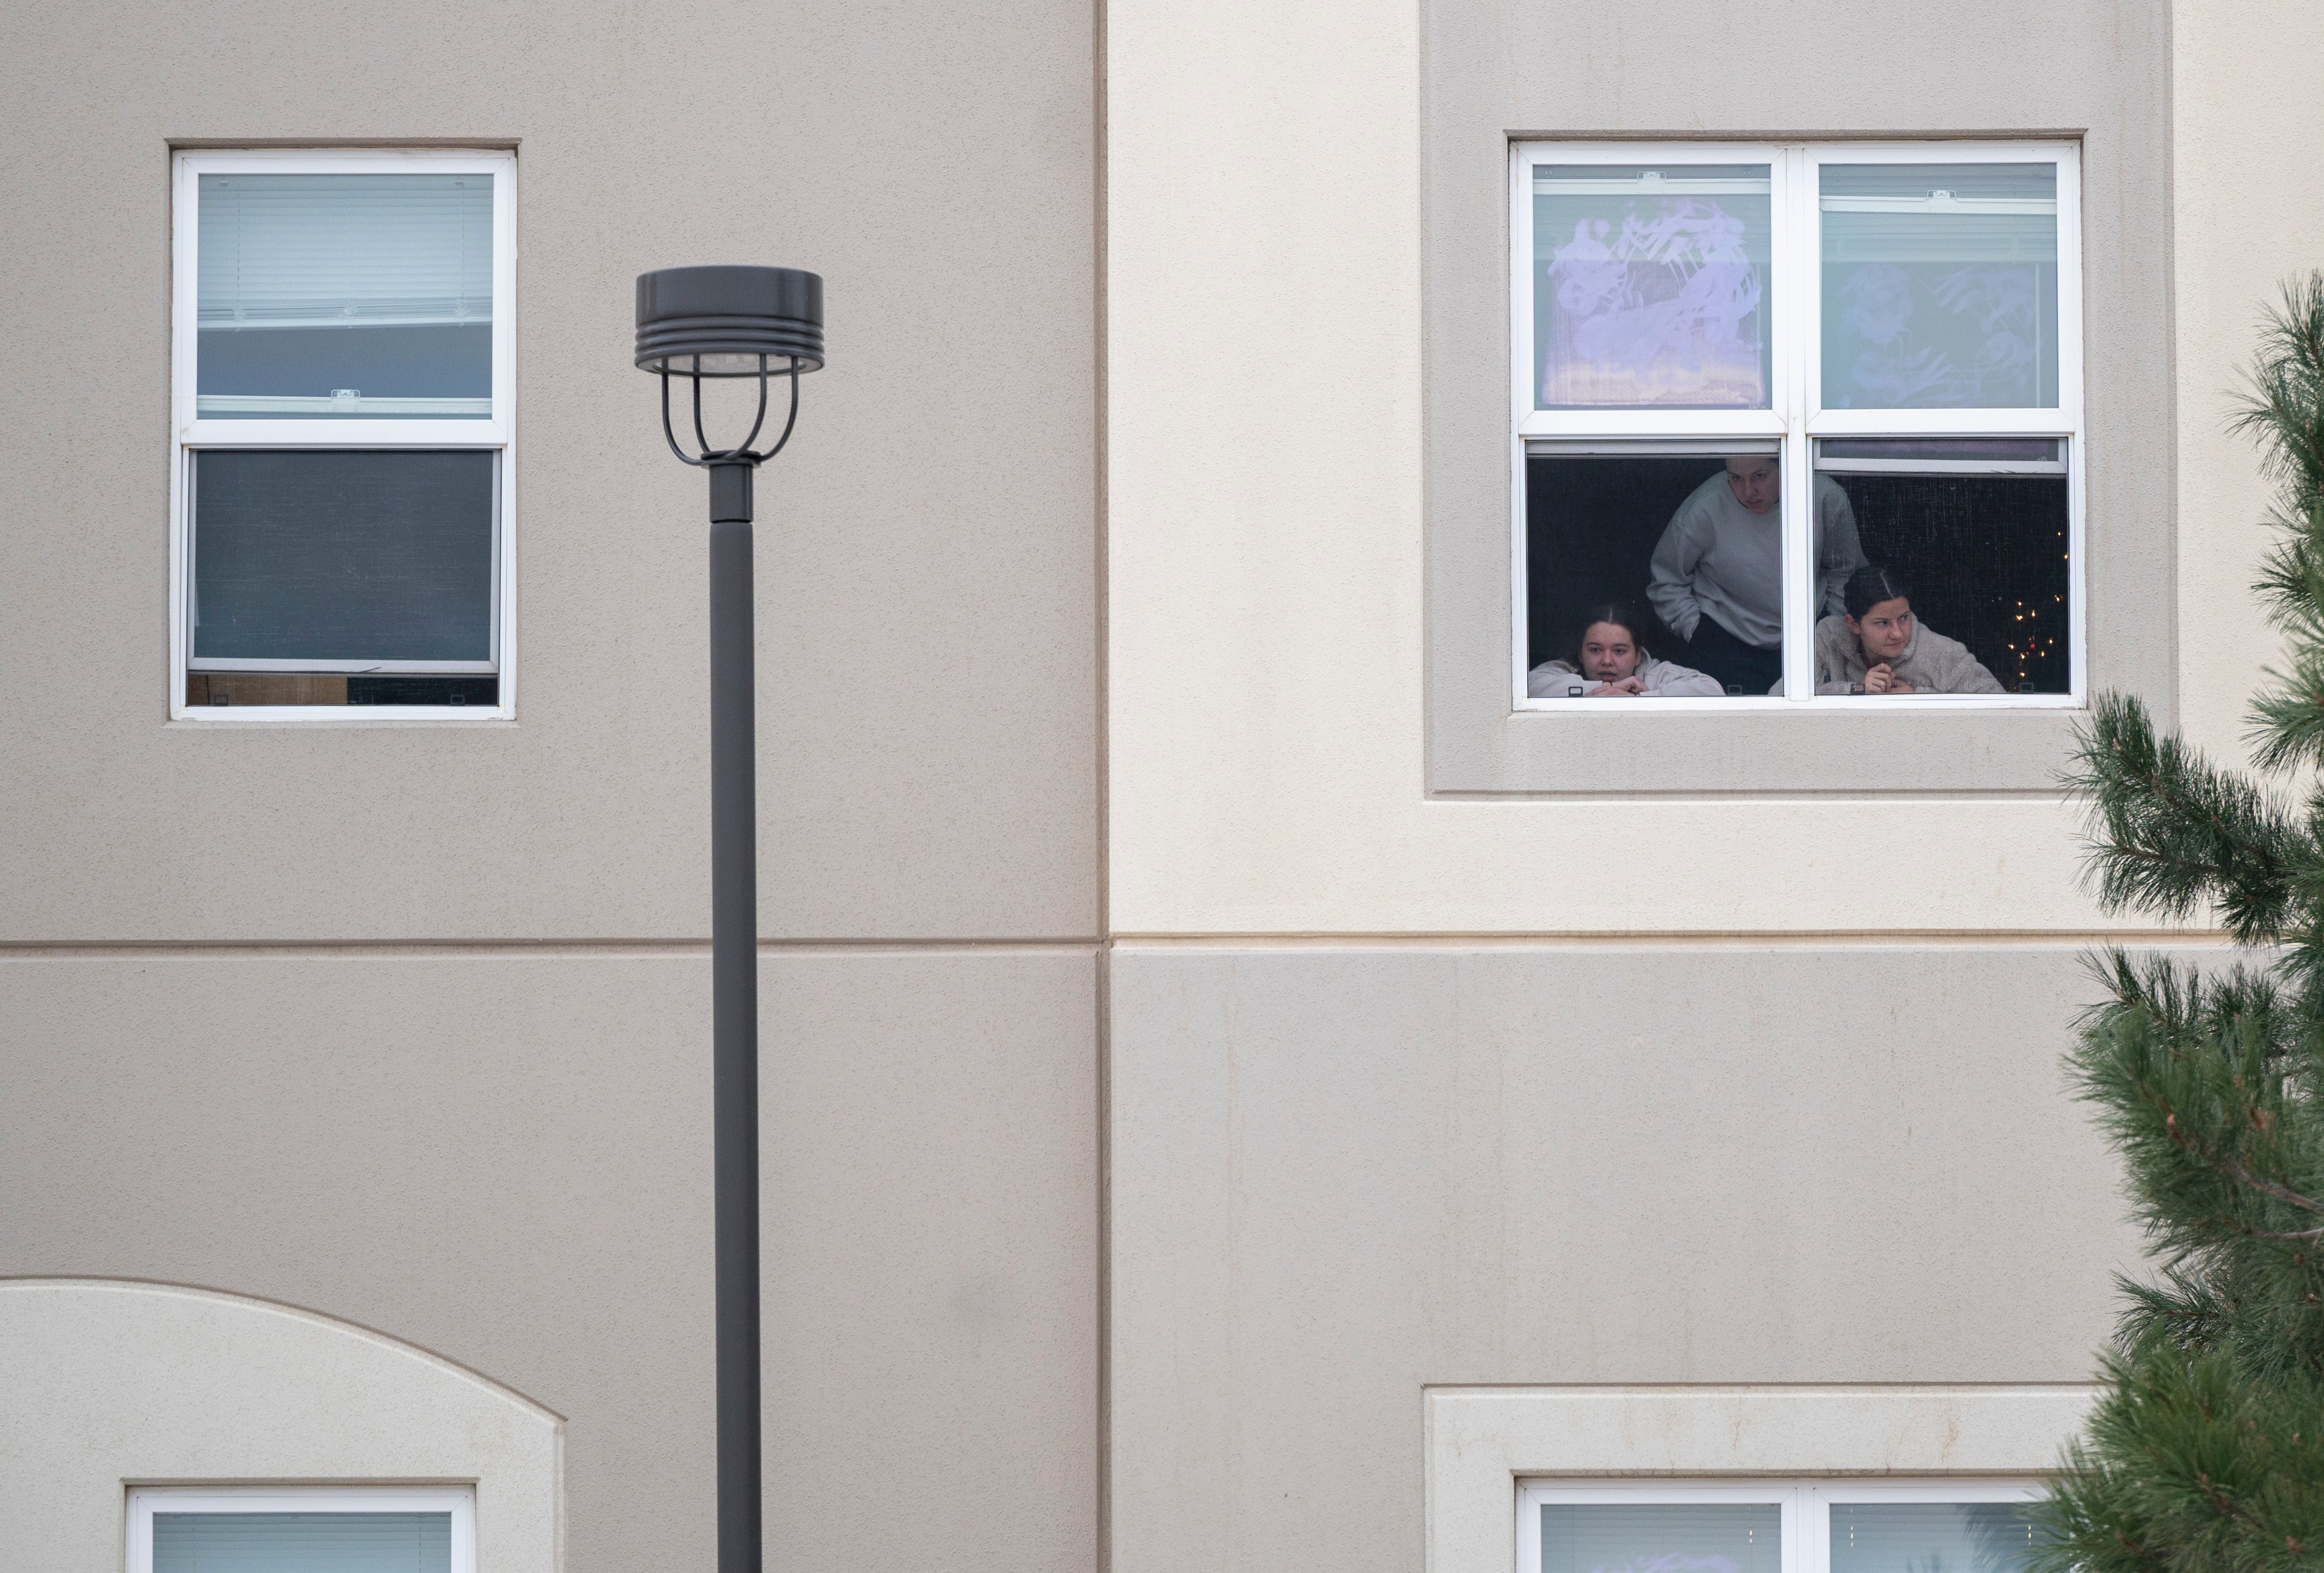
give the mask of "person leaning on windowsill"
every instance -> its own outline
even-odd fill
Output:
[[[1965,646],[1924,626],[1914,616],[1902,579],[1889,569],[1870,565],[1850,575],[1843,589],[1844,614],[1821,620],[1815,632],[1817,695],[2000,695],[2006,689]]]
[[[1581,697],[1720,697],[1724,694],[1720,683],[1702,673],[1653,658],[1639,638],[1646,622],[1636,612],[1618,603],[1595,604],[1582,614],[1574,647],[1567,658],[1542,663],[1528,673],[1527,695],[1534,698],[1572,696],[1577,688]]]
[[[1686,642],[1683,658],[1731,691],[1753,695],[1770,693],[1781,680],[1784,543],[1780,507],[1781,463],[1771,455],[1730,456],[1722,474],[1708,478],[1675,511],[1652,554],[1647,598],[1665,623]],[[1841,583],[1864,562],[1849,499],[1830,477],[1817,475],[1812,484],[1819,613],[1841,612]]]

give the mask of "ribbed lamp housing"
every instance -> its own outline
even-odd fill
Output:
[[[759,376],[761,369],[787,375],[795,361],[802,373],[823,366],[823,280],[816,273],[781,267],[715,265],[663,269],[641,274],[637,280],[636,366],[650,372],[715,377]]]

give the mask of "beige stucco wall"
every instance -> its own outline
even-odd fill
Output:
[[[200,1481],[224,1483],[425,1482],[474,1485],[477,1567],[497,1573],[558,1573],[561,1566],[561,1419],[543,1407],[432,1356],[365,1329],[275,1304],[155,1284],[0,1279],[0,1565],[66,1573],[117,1573],[122,1567],[126,1491],[131,1485]]]
[[[2073,814],[2052,795],[1681,796],[1579,801],[1430,798],[1427,789],[1422,455],[1421,9],[1411,0],[1363,0],[1317,8],[1126,0],[1109,8],[1110,848],[1114,925],[1124,933],[2087,931],[2105,923],[2079,885]],[[1957,130],[1950,67],[1923,70],[1933,32],[1968,55],[2008,32],[2007,7],[1900,5],[1799,11],[1798,33],[1773,26],[1714,51],[1675,53],[1719,28],[1667,7],[1652,19],[1578,10],[1569,20],[1577,124],[1636,133],[1812,134],[1833,128],[1904,135],[1920,123]],[[2160,70],[2139,41],[2152,15],[2085,5],[2061,23],[2082,96],[2105,96],[2108,69]],[[2222,667],[2183,696],[2204,730],[2229,728],[2241,690]],[[2012,124],[2070,130],[2021,105]],[[1696,110],[1672,102],[1673,79],[1697,84]],[[2168,353],[2160,322],[2148,356]]]
[[[532,1395],[567,1416],[567,1568],[709,1567],[714,1556],[705,483],[663,449],[651,380],[630,366],[634,274],[666,264],[748,260],[815,268],[828,279],[830,365],[807,382],[797,439],[758,483],[767,1521],[770,1566],[877,1567],[924,1558],[933,1521],[965,1566],[1079,1573],[1096,1559],[1098,1356],[1095,23],[1084,0],[635,6],[612,0],[209,8],[126,0],[76,10],[0,6],[0,200],[9,213],[0,317],[14,371],[0,393],[0,665],[15,696],[0,728],[0,1273],[162,1279],[281,1301],[383,1330]],[[516,720],[510,725],[173,726],[167,722],[170,168],[172,143],[409,141],[516,148]]]
[[[566,1413],[570,1568],[707,1563],[711,1431],[699,481],[659,449],[647,382],[625,365],[629,276],[642,267],[739,253],[817,266],[832,279],[834,360],[761,496],[763,927],[765,961],[770,1560],[890,1566],[945,1546],[978,1569],[1413,1568],[1423,1552],[1424,1393],[1432,1383],[2074,1382],[2111,1317],[2107,1274],[2135,1252],[2104,1152],[2056,1074],[2097,912],[2079,888],[2071,814],[2043,795],[1441,801],[1425,781],[1419,5],[1116,0],[1105,13],[1107,385],[1097,390],[1092,11],[1018,0],[936,11],[456,7],[14,14],[2,23],[0,198],[42,218],[14,239],[5,317],[26,373],[0,388],[0,655],[14,685],[0,812],[0,1273],[123,1274],[212,1284],[384,1328]],[[167,143],[323,135],[512,141],[520,152],[521,717],[508,728],[218,731],[164,724]],[[2243,602],[2261,492],[2217,409],[2259,297],[2324,245],[2324,211],[2248,153],[2314,140],[2288,8],[2181,4],[2175,14],[2178,584],[2182,714],[2197,737],[2227,741],[2264,640]],[[1110,860],[1098,864],[1099,590],[1109,603]],[[83,433],[143,431],[98,507]],[[749,60],[782,91],[696,92],[706,58]],[[1230,947],[1101,943],[1103,883],[1120,934],[1251,936]],[[1103,482],[1111,576],[1097,585],[1092,501]],[[1880,7],[1816,8],[1841,39]]]
[[[0,958],[0,1275],[106,1275],[205,1285],[286,1302],[376,1329],[514,1388],[565,1417],[567,1568],[576,1573],[715,1561],[708,956],[540,948],[517,952],[80,952]],[[941,1522],[969,1568],[1084,1573],[1095,1553],[1097,1499],[1096,969],[1088,950],[784,952],[763,966],[762,1206],[767,1520],[770,1567],[892,1567],[926,1554],[927,1522]],[[42,1346],[0,1339],[0,1368],[43,1360]],[[912,1509],[899,1511],[898,1471],[909,1468]],[[265,1472],[298,1475],[288,1443]]]
[[[2073,946],[1121,946],[1114,959],[1111,1149],[1111,1482],[1116,1573],[1171,1573],[1181,1568],[1400,1573],[1422,1565],[1426,1394],[1436,1384],[2075,1384],[2088,1379],[2114,1314],[2112,1274],[2137,1254],[2113,1164],[2058,1064],[2085,983]],[[1527,1467],[1608,1471],[1650,1467],[1610,1443],[1591,1461],[1577,1448]],[[1851,1443],[1812,1467],[1875,1472],[1901,1466],[1891,1452]],[[1957,1467],[2027,1468],[2023,1453]]]
[[[649,9],[593,0],[544,13],[512,0],[351,8],[263,3],[208,10],[130,0],[92,10],[18,5],[0,16],[1,198],[10,213],[5,319],[16,373],[1,389],[0,665],[15,688],[0,769],[0,940],[689,938],[707,930],[705,483],[664,450],[650,379],[631,368],[634,274],[661,265],[742,260],[810,267],[827,276],[829,366],[807,381],[797,440],[759,482],[762,933],[833,938],[1086,937],[1095,924],[1093,13],[1074,0],[1006,0],[893,10],[830,3],[773,11],[737,0]],[[314,140],[484,142],[517,147],[517,720],[511,725],[247,730],[167,723],[170,153],[172,142]]]
[[[2257,670],[2277,660],[2280,640],[2255,614],[2249,589],[2270,534],[2259,527],[2271,500],[2250,440],[2227,432],[2234,395],[2252,362],[2263,308],[2274,301],[2282,281],[2324,265],[2324,188],[2288,172],[2324,137],[2324,100],[2311,67],[2324,53],[2324,13],[2315,6],[2246,0],[2179,0],[2172,5],[2174,151],[2173,227],[2177,400],[2176,482],[2181,530],[2179,637],[2181,693],[2189,697],[2188,734],[2225,759],[2243,756],[2241,705]]]

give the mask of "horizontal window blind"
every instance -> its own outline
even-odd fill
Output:
[[[1552,1503],[1541,1506],[1541,1573],[1780,1573],[1782,1507],[1775,1504],[1591,1504]]]
[[[451,1524],[449,1513],[158,1513],[153,1515],[153,1573],[450,1573]]]
[[[198,183],[198,322],[202,328],[487,324],[493,316],[493,177],[488,174],[203,174]]]
[[[1831,1573],[2017,1573],[2041,1542],[2027,1504],[1838,1503],[1831,1506]]]

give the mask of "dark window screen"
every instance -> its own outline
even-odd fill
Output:
[[[1703,481],[1724,471],[1725,458],[1719,455],[1655,455],[1637,456],[1531,455],[1527,459],[1528,667],[1568,654],[1582,609],[1591,602],[1625,601],[1651,617],[1646,596],[1651,555],[1677,509]],[[1644,632],[1651,649],[1683,661],[1683,645],[1658,625]]]
[[[343,661],[487,660],[491,658],[495,455],[478,451],[323,451],[208,450],[194,457],[194,655],[197,658]]]
[[[1849,497],[1867,559],[1901,573],[1914,616],[1923,626],[1963,643],[2008,692],[2070,693],[2068,483],[2064,476],[1839,474],[1831,476]]]

